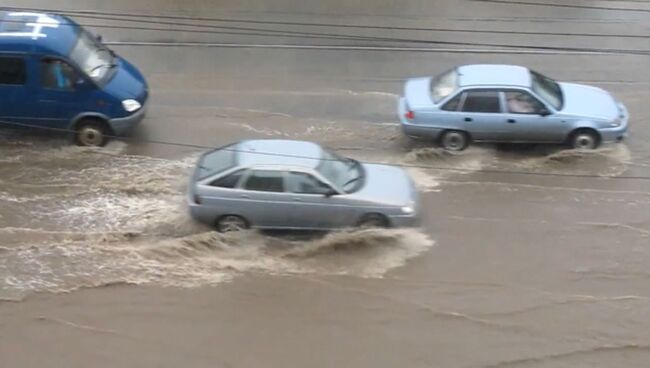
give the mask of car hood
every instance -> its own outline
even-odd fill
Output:
[[[417,193],[413,182],[406,172],[400,168],[386,165],[372,164],[363,164],[364,170],[366,176],[364,185],[358,192],[354,193],[354,197],[372,202],[396,206],[404,206],[409,205],[416,201]]]
[[[409,108],[414,109],[425,108],[434,106],[433,102],[431,99],[431,77],[424,78],[415,78],[407,80],[405,87],[405,97]]]
[[[146,82],[140,72],[131,64],[127,61],[118,57],[115,75],[112,78],[104,87],[105,91],[121,100],[130,99],[137,99],[141,104],[145,102],[147,95],[147,87]]]
[[[567,114],[581,117],[608,120],[616,119],[619,115],[619,110],[616,100],[606,91],[596,87],[584,85],[567,83],[560,83],[564,99],[564,104],[561,112]]]

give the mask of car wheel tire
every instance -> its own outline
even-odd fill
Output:
[[[600,144],[600,139],[599,135],[595,132],[591,130],[577,130],[572,136],[570,142],[572,148],[579,150],[592,150],[597,148]]]
[[[82,146],[100,147],[105,145],[108,140],[107,134],[108,130],[103,122],[92,120],[84,120],[77,124],[75,136],[75,141],[77,145]]]
[[[357,225],[360,228],[366,229],[371,228],[384,228],[388,227],[389,223],[387,218],[380,214],[365,214],[359,221]]]
[[[217,231],[222,233],[242,231],[248,229],[249,226],[247,221],[243,218],[239,216],[235,215],[227,215],[218,219],[216,223],[216,227]]]
[[[469,144],[469,137],[467,133],[460,131],[451,130],[443,133],[440,139],[440,144],[445,150],[452,151],[461,151],[465,149]]]

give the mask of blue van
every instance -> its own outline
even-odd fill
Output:
[[[50,14],[16,11],[0,11],[0,126],[27,127],[74,132],[76,144],[88,146],[103,146],[109,136],[126,134],[144,118],[148,96],[148,86],[142,74],[131,64],[102,44],[100,40],[68,17]]]

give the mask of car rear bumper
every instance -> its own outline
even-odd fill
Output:
[[[410,138],[419,139],[437,139],[442,131],[442,129],[438,127],[428,126],[427,125],[415,124],[410,121],[406,119],[405,115],[407,111],[406,104],[406,100],[404,97],[400,97],[398,104],[398,116],[400,123],[401,128],[404,134]]]
[[[109,124],[115,135],[126,135],[132,131],[144,118],[146,114],[147,110],[147,104],[145,103],[138,111],[126,117],[122,118],[109,119]]]

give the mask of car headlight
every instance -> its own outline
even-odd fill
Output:
[[[609,126],[612,127],[617,127],[621,126],[622,120],[621,118],[617,118],[609,123]]]
[[[122,100],[122,105],[124,109],[128,112],[134,112],[140,109],[142,106],[139,102],[133,99]]]
[[[412,206],[402,206],[401,209],[402,213],[406,214],[410,214],[414,213],[414,207]]]

